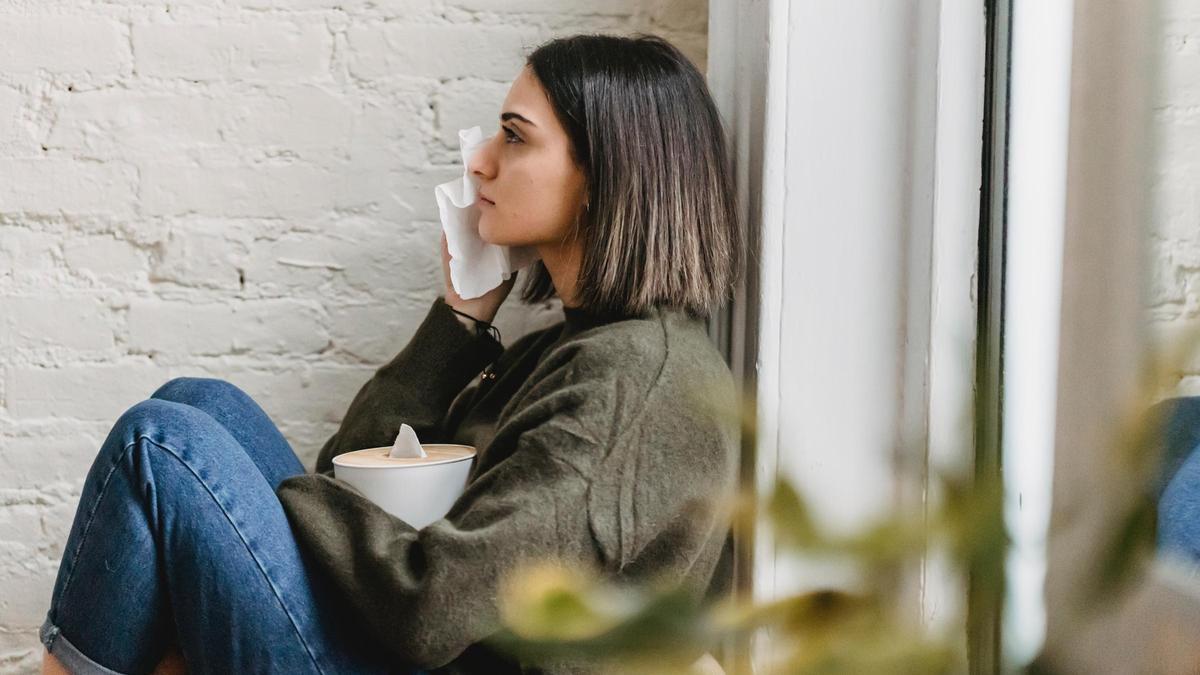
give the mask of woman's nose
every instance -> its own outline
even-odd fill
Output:
[[[468,164],[468,171],[473,175],[482,178],[490,178],[494,172],[493,163],[491,157],[491,150],[493,139],[487,139],[477,150],[472,156]]]

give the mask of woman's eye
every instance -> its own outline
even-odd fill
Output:
[[[502,127],[505,133],[506,142],[521,142],[520,136],[518,136],[507,127]]]

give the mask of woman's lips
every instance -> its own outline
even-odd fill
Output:
[[[478,195],[477,203],[481,206],[487,205],[490,206],[494,205],[494,202],[481,195]]]

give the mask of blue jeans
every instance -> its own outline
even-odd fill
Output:
[[[1163,420],[1163,471],[1159,480],[1161,495],[1158,504],[1158,521],[1157,544],[1159,549],[1180,555],[1200,564],[1200,397],[1184,397],[1164,401],[1156,407]]]
[[[388,658],[356,632],[330,587],[309,570],[274,491],[282,479],[305,470],[276,426],[250,397],[232,384],[215,379],[179,378],[170,381],[118,418],[88,473],[39,637],[47,650],[75,673],[148,673],[162,660],[170,643],[178,644],[190,673],[422,673]]]

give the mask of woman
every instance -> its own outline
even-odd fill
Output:
[[[480,237],[497,245],[536,246],[540,255],[521,294],[527,303],[562,298],[564,320],[502,347],[489,325],[516,280],[467,301],[450,287],[445,240],[442,244],[444,294],[436,298],[408,345],[357,392],[338,430],[320,450],[315,473],[308,475],[275,427],[249,397],[225,381],[174,379],[119,418],[89,474],[42,632],[49,668],[65,663],[77,672],[144,672],[179,661],[164,652],[177,642],[189,671],[522,673],[522,668],[482,642],[499,626],[495,595],[502,576],[525,562],[549,558],[592,567],[618,580],[683,582],[700,598],[726,561],[727,523],[712,505],[735,490],[738,455],[735,388],[729,370],[706,336],[704,317],[722,301],[740,273],[744,248],[720,119],[701,75],[679,51],[659,38],[587,35],[553,40],[534,51],[507,93],[496,134],[473,156],[468,168],[480,181]],[[465,490],[446,517],[418,531],[332,477],[332,457],[345,451],[391,444],[401,423],[410,423],[422,441],[465,443],[480,449]],[[578,671],[584,664],[542,664],[542,672]]]

